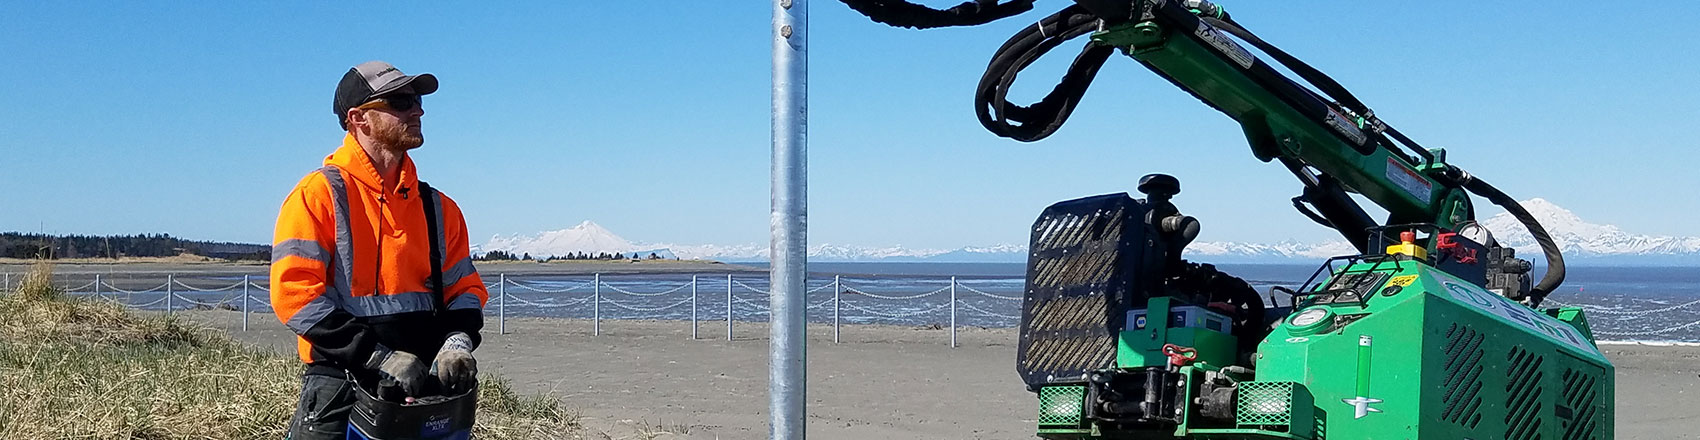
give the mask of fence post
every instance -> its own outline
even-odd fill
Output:
[[[250,276],[245,274],[243,279],[242,300],[242,331],[249,331],[249,294]]]
[[[726,321],[726,337],[727,341],[733,341],[733,305],[733,279],[731,274],[727,274],[727,292]]]
[[[93,295],[96,300],[100,300],[100,291],[99,291],[101,279],[101,274],[96,273],[95,276],[93,286]]]
[[[173,298],[174,294],[173,289],[174,274],[168,273],[168,278],[166,284],[166,314],[170,316],[173,312]]]
[[[694,340],[698,339],[698,321],[697,298],[698,294],[697,290],[698,284],[697,275],[693,275],[691,282],[691,339]]]
[[[957,316],[956,277],[952,276],[950,280],[950,347],[955,348],[958,346],[957,341]]]
[[[593,278],[593,335],[599,336],[600,332],[600,312],[599,308],[600,304],[600,274],[596,273]]]
[[[10,278],[10,273],[4,273],[4,285],[5,283],[4,291],[11,291]]]
[[[834,288],[833,308],[833,339],[834,343],[840,343],[840,304],[842,288],[839,274],[835,275],[833,284]]]
[[[505,291],[505,287],[506,283],[505,278],[505,273],[499,274],[498,291],[499,328],[499,334],[506,334],[505,327],[505,300],[506,296]]]

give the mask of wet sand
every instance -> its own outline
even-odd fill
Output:
[[[484,344],[477,352],[482,369],[508,377],[518,390],[551,392],[580,413],[593,438],[761,439],[767,437],[767,326],[761,323],[735,322],[732,341],[726,341],[724,321],[699,323],[699,339],[693,341],[688,321],[602,321],[600,336],[594,336],[590,320],[509,319],[506,335],[496,334],[496,321],[489,320]],[[960,329],[958,348],[950,348],[948,330],[885,326],[844,326],[837,344],[830,326],[810,326],[808,342],[808,438],[819,440],[910,439],[1033,439],[1035,398],[1024,389],[1013,368],[1016,334],[1013,329]],[[1601,347],[1617,366],[1617,440],[1700,439],[1700,347],[1609,345]],[[252,343],[282,351],[293,350],[293,336],[269,314],[252,314],[249,332],[240,331],[240,312],[198,311],[185,314]]]

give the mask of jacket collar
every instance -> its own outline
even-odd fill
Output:
[[[335,165],[342,169],[346,177],[358,182],[368,190],[388,194],[411,191],[418,183],[415,166],[410,157],[403,157],[398,182],[390,182],[390,187],[384,187],[382,178],[369,157],[351,133],[346,135],[341,146],[324,160],[325,165]]]

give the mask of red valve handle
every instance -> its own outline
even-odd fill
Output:
[[[1170,358],[1170,364],[1177,367],[1187,366],[1197,360],[1198,356],[1196,348],[1183,347],[1172,344],[1165,344],[1162,348],[1163,354]]]

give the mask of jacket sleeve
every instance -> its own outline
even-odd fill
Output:
[[[445,250],[443,279],[446,286],[444,296],[447,306],[446,320],[452,331],[464,332],[471,336],[475,347],[481,340],[479,332],[483,324],[483,309],[488,300],[488,291],[481,277],[473,266],[467,229],[462,211],[451,199],[444,195],[440,198],[443,208]]]
[[[344,368],[357,368],[365,364],[377,342],[373,333],[350,313],[342,309],[335,299],[337,284],[333,278],[336,246],[335,223],[330,190],[323,177],[316,172],[303,179],[286,199],[280,211],[274,235],[270,280],[272,305],[279,320],[312,346],[311,351],[302,353],[303,362],[327,361]]]

